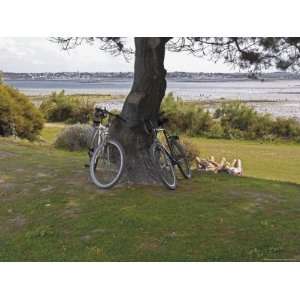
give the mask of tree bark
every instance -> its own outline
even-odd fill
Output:
[[[164,67],[165,47],[168,38],[160,38],[156,37],[150,38],[144,38],[135,38],[135,52],[134,81],[130,92],[126,99],[122,110],[121,115],[127,122],[125,123],[117,119],[113,121],[110,131],[110,135],[121,143],[125,151],[125,162],[124,179],[130,182],[147,184],[148,183],[153,183],[157,181],[152,171],[151,162],[149,158],[149,149],[152,143],[152,137],[144,131],[144,127],[143,120],[151,120],[155,123],[159,114],[160,106],[166,90],[166,71]]]

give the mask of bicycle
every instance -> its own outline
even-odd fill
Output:
[[[100,188],[108,189],[115,185],[121,177],[124,167],[124,150],[120,143],[109,137],[109,133],[110,119],[106,126],[102,124],[103,120],[108,116],[116,117],[125,122],[126,122],[123,118],[116,114],[114,114],[100,107],[96,107],[95,110],[93,124],[94,130],[90,140],[88,153],[90,161],[89,168],[90,166],[90,175],[94,184]]]
[[[160,179],[166,187],[172,190],[176,189],[176,176],[174,166],[177,166],[184,178],[190,179],[192,175],[188,160],[185,152],[183,147],[179,141],[179,137],[175,135],[169,135],[165,128],[162,126],[169,120],[166,118],[160,118],[158,121],[158,125],[156,128],[153,124],[151,120],[144,121],[146,131],[153,135],[153,142],[150,148],[150,156],[155,167],[158,173]],[[166,147],[161,143],[158,137],[158,133],[163,133],[164,138],[166,142]]]

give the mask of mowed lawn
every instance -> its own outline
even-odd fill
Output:
[[[86,153],[73,153],[56,150],[50,145],[37,145],[0,138],[0,261],[247,261],[300,260],[300,145],[264,144],[250,142],[192,139],[199,147],[201,156],[213,155],[219,158],[242,158],[245,170],[245,177],[234,177],[223,174],[202,174],[195,172],[192,181],[180,180],[176,191],[170,191],[161,186],[132,186],[120,185],[108,191],[99,190],[89,181],[88,170],[83,167],[86,160]],[[48,128],[44,134],[50,133]]]
[[[200,157],[206,157],[213,155],[219,162],[223,156],[224,157],[231,161],[239,158],[241,158],[245,176],[284,181],[288,182],[292,182],[300,184],[300,144],[290,143],[263,143],[252,141],[217,140],[213,139],[192,138],[188,139],[199,148]]]

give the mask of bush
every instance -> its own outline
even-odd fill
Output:
[[[240,102],[233,102],[229,103],[224,103],[215,111],[214,116],[216,118],[220,118],[221,124],[223,127],[227,127],[242,130],[240,131],[245,131],[250,128],[253,123],[257,117],[257,112],[252,108]]]
[[[190,162],[194,161],[197,156],[199,156],[199,150],[197,146],[193,143],[190,141],[186,139],[183,139],[182,141],[183,147],[185,151],[187,158]]]
[[[84,124],[89,122],[92,119],[93,115],[94,108],[92,103],[87,100],[84,100],[84,99],[78,103],[73,108],[73,112],[72,110],[71,116],[67,121],[70,123],[80,123]]]
[[[300,139],[300,123],[294,119],[290,118],[277,117],[273,127],[272,128],[272,134],[278,136],[288,139]]]
[[[214,118],[218,118],[222,127],[223,127],[225,137],[230,138],[250,138],[248,139],[256,138],[256,131],[259,132],[259,128],[254,128],[258,126],[257,122],[258,120],[258,113],[252,108],[240,102],[232,102],[230,103],[224,103],[216,110],[214,114]]]
[[[224,138],[225,134],[224,133],[224,129],[221,125],[220,122],[216,122],[216,120],[213,125],[211,127],[208,132],[204,134],[206,137],[211,138],[216,138],[214,139],[220,138]]]
[[[279,117],[275,119],[270,114],[261,114],[257,112],[252,108],[245,104],[238,102],[224,103],[215,112],[214,117],[219,119],[224,131],[225,137],[230,138],[262,139],[265,140],[273,140],[277,138],[290,139],[297,140],[300,136],[300,123],[294,119]]]
[[[11,87],[4,84],[0,84],[0,136],[9,136],[15,134],[21,138],[25,138],[30,140],[34,140],[39,134],[42,128],[43,128],[44,120],[41,113],[39,111],[30,101],[25,95],[19,92],[15,89]]]
[[[165,125],[168,129],[174,132],[187,134],[192,136],[205,135],[214,125],[214,121],[210,113],[202,108],[199,104],[183,102],[181,98],[174,98],[173,94],[169,93],[165,98],[162,104],[162,109],[165,113],[165,115],[170,121]]]
[[[169,121],[166,125],[167,129],[179,134],[185,134],[191,136],[203,136],[211,138],[244,139],[258,139],[266,141],[272,141],[276,139],[287,139],[300,142],[300,124],[297,120],[290,118],[274,118],[268,114],[263,114],[256,112],[253,108],[246,104],[238,101],[224,103],[216,109],[213,114],[203,108],[200,103],[188,103],[179,98],[175,98],[171,92],[164,99],[161,107]]]
[[[53,92],[48,99],[43,101],[40,107],[40,109],[48,121],[53,122],[81,123],[87,123],[91,120],[93,112],[93,104],[86,100],[81,97],[69,96],[65,95],[64,90],[59,93]]]
[[[71,151],[77,151],[85,149],[87,149],[89,141],[91,138],[92,131],[92,127],[88,125],[83,125],[77,124],[65,128],[58,136],[55,142],[55,147]]]
[[[44,100],[40,106],[40,109],[48,121],[57,122],[64,121],[70,118],[72,110],[73,110],[73,104],[69,101],[65,95],[64,90],[59,93],[53,92],[47,100]]]

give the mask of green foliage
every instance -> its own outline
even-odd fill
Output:
[[[270,114],[261,114],[257,112],[252,108],[240,102],[233,102],[231,103],[224,103],[215,112],[214,117],[219,119],[222,127],[224,128],[224,137],[229,138],[261,139],[268,140],[279,138],[296,140],[300,138],[300,123],[294,119],[281,117],[274,119]]]
[[[185,138],[184,140],[183,138],[183,145],[187,158],[190,162],[193,162],[198,155],[199,157],[199,147],[194,143],[189,140],[190,139]]]
[[[181,133],[191,136],[203,136],[211,138],[242,139],[254,140],[255,139],[270,141],[277,139],[284,139],[300,141],[300,124],[297,120],[290,118],[274,118],[268,114],[262,114],[257,112],[251,107],[246,104],[237,101],[224,103],[216,109],[214,113],[205,110],[201,104],[184,102],[179,98],[175,98],[171,92],[165,98],[162,104],[162,108],[169,120],[167,127],[174,132]]]
[[[223,127],[227,128],[227,127],[244,131],[248,130],[250,128],[257,116],[257,112],[248,106],[239,102],[228,103],[222,104],[220,108],[217,109],[214,114],[214,118],[220,118],[221,124]]]
[[[71,151],[76,151],[83,150],[88,148],[88,142],[90,141],[92,132],[92,127],[88,125],[83,125],[78,124],[71,126],[67,127],[61,131],[61,132],[58,136],[55,142],[55,147]]]
[[[92,119],[93,113],[94,107],[93,109],[93,104],[91,103],[87,100],[83,100],[76,103],[78,103],[78,104],[74,106],[70,119],[68,121],[71,123],[87,123]]]
[[[291,118],[287,119],[286,118],[278,117],[276,120],[275,124],[272,129],[272,134],[276,135],[277,136],[281,136],[288,139],[296,139],[300,142],[300,124],[296,120]]]
[[[179,133],[185,133],[192,136],[205,135],[213,126],[215,122],[209,112],[204,110],[201,106],[194,103],[189,103],[183,102],[183,100],[179,98],[175,98],[171,92],[165,98],[163,102],[161,107],[169,121],[166,126],[167,126],[169,130]]]
[[[261,138],[265,135],[269,133],[269,126],[271,121],[271,117],[267,115],[260,115],[252,108],[240,102],[223,103],[214,113],[214,117],[219,119],[222,127],[224,131],[224,136],[227,138],[246,138],[250,139]],[[259,120],[263,121],[263,124],[256,124]]]
[[[43,126],[44,122],[42,115],[39,111],[30,101],[25,95],[19,92],[15,89],[4,84],[0,84],[0,135],[7,136],[15,134],[21,138],[26,138],[30,140],[34,140],[40,132]]]
[[[86,100],[78,97],[72,96],[67,96],[63,90],[59,93],[55,92],[51,94],[49,98],[43,101],[40,108],[46,119],[51,122],[57,122],[80,123],[87,123],[92,118],[93,108],[93,104]]]
[[[207,137],[212,138],[218,139],[220,138],[224,138],[225,134],[224,132],[224,128],[222,126],[220,122],[216,122],[216,120],[213,125],[211,127],[209,131],[206,135]]]

